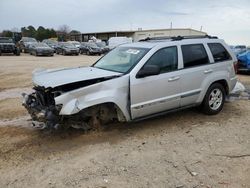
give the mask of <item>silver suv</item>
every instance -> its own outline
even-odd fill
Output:
[[[91,66],[57,70],[41,70],[33,72],[34,93],[28,95],[23,93],[24,99],[23,104],[27,109],[35,122],[43,122],[45,127],[56,128],[60,126],[71,125],[78,128],[95,127],[101,124],[116,120],[121,122],[138,120],[177,110],[196,106],[200,106],[204,113],[211,115],[217,114],[222,110],[226,96],[231,92],[237,81],[235,73],[234,62],[237,61],[235,56],[227,45],[221,40],[216,37],[204,36],[190,37],[154,38],[148,38],[140,42],[122,45],[114,49]]]

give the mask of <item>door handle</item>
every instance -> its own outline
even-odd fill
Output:
[[[212,73],[214,71],[211,69],[207,69],[209,70],[205,70],[204,73],[207,74]]]
[[[170,82],[171,82],[179,80],[181,78],[178,76],[174,77],[172,77],[167,80]]]

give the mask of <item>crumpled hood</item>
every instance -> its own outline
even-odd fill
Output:
[[[50,87],[52,88],[63,85],[76,82],[95,79],[97,78],[101,78],[121,75],[123,73],[114,72],[96,68],[92,67],[80,67],[76,68],[58,69],[52,69],[48,70],[42,69],[33,71],[33,79],[32,77],[33,83],[37,86],[42,86],[46,88]]]

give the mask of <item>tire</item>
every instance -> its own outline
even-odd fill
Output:
[[[86,53],[89,57],[90,53],[88,50]]]
[[[219,113],[222,109],[224,105],[225,101],[226,94],[225,89],[220,83],[214,83],[209,87],[205,96],[202,103],[201,108],[204,114],[211,115],[215,115]]]
[[[16,49],[15,54],[16,56],[20,56],[20,50],[18,49]]]
[[[59,54],[59,52],[60,51],[56,50],[56,54]]]
[[[66,53],[64,50],[62,53],[65,57]]]
[[[1,49],[0,51],[0,57],[2,54]]]

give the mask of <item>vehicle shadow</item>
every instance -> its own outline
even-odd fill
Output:
[[[151,136],[158,136],[162,134],[177,133],[185,134],[194,128],[194,127],[207,125],[207,122],[211,122],[226,125],[225,121],[228,121],[229,117],[241,117],[242,114],[236,105],[230,105],[233,103],[226,103],[223,111],[215,117],[207,116],[200,113],[194,108],[181,111],[138,122],[130,123],[123,123],[111,124],[107,126],[102,130],[85,132],[81,130],[74,129],[70,129],[62,131],[47,131],[29,128],[19,127],[20,128],[9,127],[5,127],[5,132],[1,131],[2,127],[0,129],[2,137],[14,138],[15,141],[8,146],[9,142],[6,146],[12,148],[9,152],[5,153],[0,151],[0,157],[11,161],[10,153],[18,154],[25,157],[27,155],[32,158],[40,158],[47,157],[59,152],[69,152],[76,149],[92,145],[107,143],[111,145],[115,145],[130,139],[138,138],[143,140],[143,138]],[[3,151],[5,146],[2,146]],[[30,153],[26,151],[33,151]]]

